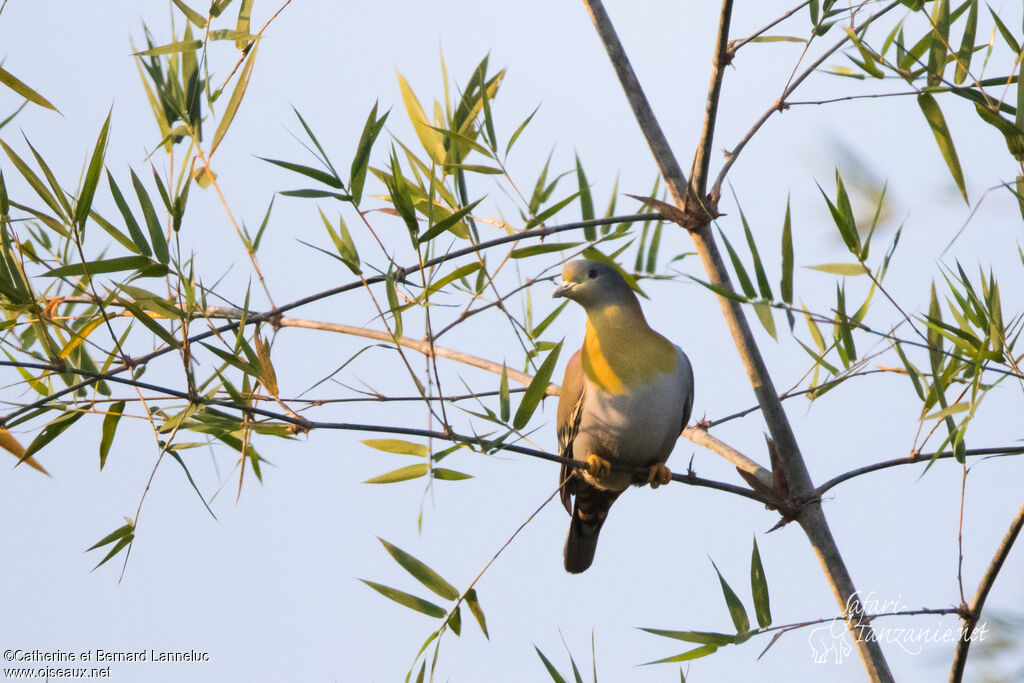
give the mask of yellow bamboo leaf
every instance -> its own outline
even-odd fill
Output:
[[[7,429],[0,429],[0,447],[9,452],[20,460],[24,457],[25,449],[21,445],[10,433]],[[50,475],[32,456],[23,462],[44,474]]]

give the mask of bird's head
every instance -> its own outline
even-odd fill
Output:
[[[587,309],[594,307],[635,300],[635,296],[627,283],[615,268],[603,262],[584,260],[578,260],[565,264],[562,273],[562,283],[557,286],[553,293],[552,297],[564,297],[575,301]]]

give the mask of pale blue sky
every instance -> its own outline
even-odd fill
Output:
[[[358,577],[425,594],[380,548],[376,535],[403,547],[462,589],[557,484],[556,466],[516,455],[455,455],[446,462],[476,477],[466,482],[439,482],[424,502],[421,481],[377,487],[359,483],[411,460],[365,448],[356,432],[316,432],[293,443],[263,439],[264,484],[248,483],[236,504],[232,453],[190,451],[192,472],[208,497],[226,482],[209,518],[175,463],[163,462],[146,501],[126,577],[118,584],[118,561],[90,573],[99,557],[81,552],[133,514],[158,452],[148,428],[125,424],[102,475],[98,470],[99,421],[82,420],[41,456],[53,479],[23,468],[0,474],[0,645],[2,649],[83,650],[192,649],[211,652],[210,664],[114,665],[114,681],[393,681],[402,677],[434,622],[377,596]],[[394,75],[400,69],[425,104],[441,96],[440,49],[453,81],[462,84],[483,55],[508,72],[494,110],[502,141],[540,103],[539,111],[508,160],[514,180],[529,189],[552,147],[552,171],[569,171],[578,152],[602,211],[617,174],[621,192],[648,193],[656,171],[581,2],[459,3],[291,3],[268,30],[261,44],[247,97],[213,164],[236,217],[257,226],[273,193],[302,184],[254,156],[310,162],[291,134],[300,131],[290,107],[299,108],[339,167],[346,169],[373,101],[392,111],[378,154],[390,135],[415,143]],[[757,534],[778,624],[835,615],[836,605],[803,534],[794,525],[764,536],[778,518],[754,502],[674,484],[665,490],[630,490],[612,510],[593,569],[577,577],[563,573],[560,552],[569,520],[556,501],[537,516],[477,585],[492,639],[488,642],[464,614],[462,638],[445,637],[439,679],[463,682],[545,680],[533,643],[568,670],[559,630],[582,665],[595,633],[600,681],[676,681],[676,667],[635,665],[688,649],[633,628],[729,630],[730,623],[709,556],[748,604],[750,539]],[[911,311],[923,308],[942,250],[968,217],[913,97],[792,109],[771,120],[729,175],[777,283],[779,239],[787,193],[791,193],[797,266],[846,260],[814,181],[830,191],[841,148],[853,149],[877,178],[890,181],[892,220],[876,246],[879,252],[900,220],[906,225],[888,284]],[[64,115],[29,107],[0,136],[21,151],[23,131],[67,186],[74,186],[109,107],[114,108],[107,166],[120,180],[159,140],[131,55],[130,38],[141,44],[143,21],[161,42],[183,18],[165,2],[39,3],[11,0],[0,17],[3,65],[48,97]],[[946,460],[918,481],[919,468],[902,468],[862,478],[831,490],[824,508],[859,589],[909,609],[956,604],[956,537],[961,470]],[[680,162],[687,168],[703,110],[715,16],[711,3],[609,2],[608,8]],[[906,380],[878,376],[850,382],[812,405],[799,398],[785,404],[816,483],[861,464],[905,455],[913,443],[918,409]],[[754,402],[714,299],[701,287],[681,282],[648,285],[650,323],[688,351],[696,373],[695,416],[722,417]],[[327,245],[313,202],[278,198],[261,257],[263,269],[278,304],[350,280],[348,272],[296,240]],[[692,663],[687,680],[862,680],[860,662],[813,664],[805,631],[784,636],[759,663],[763,638]],[[743,48],[726,75],[716,147],[731,146],[778,95],[801,46],[772,42]],[[1006,459],[977,466],[968,482],[964,576],[970,593],[1020,500],[1021,463]],[[967,267],[991,263],[1001,279],[1005,312],[1021,309],[1020,216],[1008,195],[987,197],[954,252]],[[240,304],[249,278],[247,258],[213,193],[193,190],[182,238],[209,283],[229,269],[220,291]],[[284,329],[273,349],[283,394],[296,395],[362,346],[356,339]],[[998,134],[981,129],[969,105],[944,103],[974,200],[1014,173]],[[1020,388],[1007,384],[991,396],[968,439],[970,446],[1006,445],[1019,439]],[[479,319],[447,337],[445,344],[513,365],[522,361],[497,318]],[[350,405],[317,413],[324,420],[428,425],[422,405]],[[885,649],[898,680],[931,680],[945,673],[952,649],[940,645],[913,657],[891,643]],[[784,332],[776,342],[757,329],[778,389],[794,385],[807,369],[807,357]],[[410,385],[390,352],[374,349],[348,380],[408,394]],[[295,312],[300,317],[364,325],[373,317],[365,300],[331,298]],[[767,460],[757,413],[715,429],[715,435],[763,463]],[[1024,563],[1018,550],[1005,567],[988,603],[993,610],[1022,604]],[[834,277],[798,268],[795,288],[810,308],[825,312],[834,302]],[[668,466],[682,472],[692,453],[698,474],[739,483],[728,464],[682,441]],[[782,3],[738,3],[732,35],[742,37],[789,8]],[[814,99],[870,89],[876,85],[816,74],[797,99]],[[571,307],[546,336],[575,348],[582,336],[582,312]],[[513,204],[485,179],[475,186],[477,196],[490,192],[486,212],[520,224]],[[553,399],[534,418],[536,444],[554,449]],[[737,246],[743,240],[738,211],[727,192],[721,226]],[[445,366],[449,388],[463,375],[477,387],[498,388],[493,375]],[[689,238],[666,228],[661,259],[690,250]],[[388,240],[409,244],[398,220],[378,215],[375,223]],[[957,628],[955,617],[898,621],[919,629]],[[180,384],[174,360],[163,360],[146,376]],[[878,298],[868,321],[881,327],[898,316]],[[536,314],[552,310],[547,284],[533,288]],[[0,164],[14,197],[27,195],[5,159]],[[256,1],[253,24],[258,27],[278,6]],[[7,90],[0,92],[0,116],[18,104]],[[366,235],[356,235],[361,251],[381,263]],[[101,185],[96,205],[113,215],[109,193]],[[233,58],[214,60],[218,83]],[[850,298],[864,297],[864,283],[849,282]],[[696,259],[687,259],[682,269],[698,275]],[[254,290],[254,309],[268,305]],[[579,218],[573,207],[558,222]],[[367,194],[383,191],[371,178]]]

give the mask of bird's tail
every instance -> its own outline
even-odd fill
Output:
[[[621,492],[599,489],[582,481],[577,488],[569,530],[564,551],[564,566],[568,573],[581,573],[590,567],[595,555],[599,533],[604,523],[609,508]]]

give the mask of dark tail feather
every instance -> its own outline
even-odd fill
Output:
[[[564,550],[564,565],[567,573],[581,573],[590,567],[595,555],[599,533],[605,521],[608,509],[621,492],[605,491],[583,484],[578,489],[573,509],[569,531]]]

